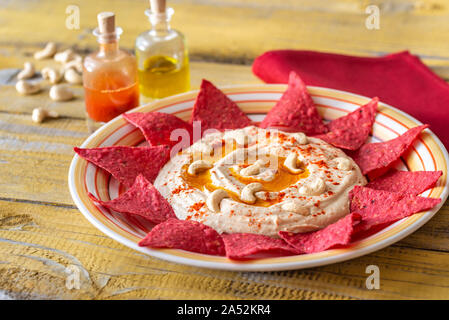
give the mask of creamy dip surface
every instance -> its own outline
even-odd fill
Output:
[[[277,237],[280,230],[296,233],[314,231],[333,223],[349,213],[349,205],[348,194],[354,185],[365,185],[366,180],[356,163],[341,150],[319,139],[310,137],[297,133],[287,133],[272,129],[265,129],[252,126],[241,129],[209,133],[187,149],[171,157],[170,161],[163,167],[154,183],[156,187],[172,206],[178,219],[199,221],[215,229],[220,233],[254,233]],[[252,194],[256,201],[248,201],[245,197],[249,188],[244,188],[250,184],[258,186]],[[210,166],[192,173],[193,163],[202,160]],[[217,189],[227,197],[219,197],[215,207],[211,206],[211,196]]]

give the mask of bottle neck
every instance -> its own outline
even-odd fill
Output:
[[[122,33],[122,29],[118,27],[117,27],[114,32],[108,33],[100,33],[98,28],[96,28],[93,32],[93,33],[97,38],[97,40],[99,44],[100,49],[99,50],[99,54],[102,56],[111,56],[116,54],[119,50],[118,41],[119,43],[120,36]]]
[[[116,54],[118,51],[119,50],[118,41],[114,41],[112,42],[104,43],[100,43],[99,46],[99,51],[100,55],[108,56]]]
[[[161,13],[157,13],[153,12],[149,9],[146,10],[145,13],[148,17],[151,24],[152,28],[150,32],[157,35],[161,35],[166,34],[171,30],[170,23],[171,18],[174,12],[175,11],[171,8],[167,8],[166,12]]]
[[[159,21],[155,23],[152,23],[152,26],[151,31],[158,34],[164,34],[169,32],[170,30],[170,23],[167,21]]]

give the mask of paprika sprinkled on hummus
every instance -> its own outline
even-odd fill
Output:
[[[356,185],[365,185],[366,181],[359,168],[344,152],[317,138],[307,137],[307,143],[296,141],[295,134],[251,126],[246,128],[208,134],[184,151],[176,155],[163,167],[154,183],[156,187],[172,206],[178,218],[195,220],[203,223],[222,233],[254,233],[277,237],[278,231],[299,232],[307,232],[323,228],[349,213],[348,192]],[[200,159],[211,165],[193,175],[187,172],[190,165]],[[342,158],[350,160],[350,170],[338,169],[337,160]],[[197,150],[214,150],[203,154]],[[245,143],[235,143],[241,138]]]

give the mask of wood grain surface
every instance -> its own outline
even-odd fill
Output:
[[[88,136],[85,119],[82,87],[74,87],[77,99],[64,103],[55,103],[48,99],[48,86],[38,96],[19,97],[14,88],[15,75],[24,62],[30,60],[33,53],[49,41],[56,41],[60,49],[72,47],[84,55],[97,47],[91,32],[96,25],[96,14],[101,11],[117,12],[117,24],[125,30],[120,45],[131,51],[137,35],[150,27],[143,12],[148,6],[145,0],[20,1],[0,1],[0,132],[0,297],[34,299],[449,299],[449,207],[447,202],[433,219],[416,232],[393,246],[354,260],[323,267],[296,271],[272,272],[227,272],[190,267],[161,261],[131,250],[106,236],[90,224],[74,206],[67,185],[68,168],[73,155],[72,147],[82,143]],[[360,55],[378,55],[407,49],[418,55],[439,75],[449,79],[449,3],[443,0],[427,1],[399,0],[395,1],[317,0],[292,1],[244,0],[180,0],[167,2],[175,9],[172,25],[186,34],[191,58],[192,88],[197,88],[203,77],[219,85],[261,83],[251,72],[251,60],[266,50],[282,48],[295,48]],[[37,125],[31,122],[31,110],[36,107],[46,107],[59,112],[63,117]],[[365,29],[365,6],[375,3],[381,10],[380,30]],[[70,30],[65,27],[67,5],[74,5],[80,8],[80,30]],[[380,290],[366,289],[366,267],[373,264],[380,267]],[[81,272],[81,289],[67,289],[66,282],[70,266],[76,266]],[[51,59],[35,63],[38,69],[52,64]]]

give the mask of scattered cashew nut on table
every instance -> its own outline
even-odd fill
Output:
[[[52,42],[47,43],[47,44],[44,49],[39,51],[35,52],[34,57],[35,59],[40,60],[41,60],[53,57],[55,55],[56,51],[56,44]]]
[[[50,98],[55,101],[67,101],[73,99],[74,95],[73,93],[67,86],[59,84],[60,85],[53,85],[50,90],[49,93]]]
[[[208,195],[206,202],[207,207],[212,211],[215,212],[220,212],[220,204],[223,199],[229,197],[228,193],[225,190],[221,189],[217,189]]]
[[[17,92],[23,95],[29,95],[37,93],[41,90],[41,86],[39,84],[35,84],[28,82],[24,80],[21,80],[16,83],[16,88]]]
[[[81,84],[83,80],[82,75],[78,73],[75,69],[71,68],[70,68],[66,70],[64,74],[64,78],[68,83],[75,84]]]
[[[56,61],[64,64],[70,61],[75,59],[77,55],[74,53],[72,49],[66,49],[66,50],[55,54],[54,56],[54,60]]]
[[[44,67],[41,72],[43,79],[48,80],[49,80],[50,83],[55,84],[59,83],[60,82],[62,78],[62,74],[57,69],[48,67]]]
[[[197,160],[190,164],[187,171],[189,175],[195,175],[199,172],[212,168],[212,164],[210,162],[203,160]]]
[[[83,70],[82,56],[76,56],[76,57],[74,60],[68,61],[68,62],[64,64],[64,70],[68,70],[72,68],[76,70],[78,73],[82,74]]]
[[[47,118],[58,118],[59,116],[59,114],[58,113],[54,111],[50,111],[46,109],[40,108],[34,108],[32,114],[32,121],[36,123],[40,123],[44,121]]]
[[[250,183],[244,187],[241,193],[240,198],[243,202],[250,204],[251,204],[255,203],[257,199],[255,195],[256,192],[262,190],[263,186],[261,183]]]
[[[290,153],[287,157],[284,162],[284,167],[288,169],[288,171],[289,171],[294,174],[298,174],[304,171],[302,168],[298,167],[298,159],[296,154],[294,153]]]
[[[17,78],[20,80],[28,79],[33,77],[35,74],[35,68],[33,63],[31,62],[25,62],[24,65],[24,69],[18,73]]]

